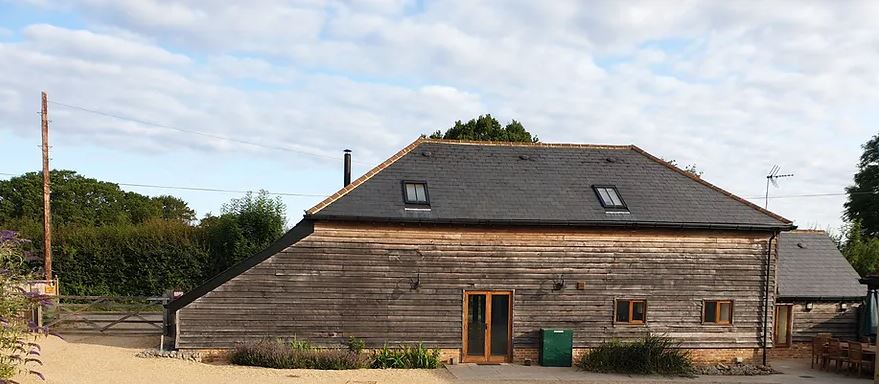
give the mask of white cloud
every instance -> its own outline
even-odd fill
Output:
[[[1,129],[23,132],[34,120],[24,101],[34,97],[35,87],[49,88],[53,98],[133,117],[216,134],[281,145],[334,157],[340,147],[353,146],[362,161],[375,162],[420,135],[448,127],[454,121],[489,112],[503,120],[518,119],[545,141],[635,143],[657,154],[702,168],[707,179],[744,196],[762,195],[765,172],[776,163],[797,174],[773,194],[839,192],[849,182],[861,143],[875,133],[879,118],[872,108],[879,100],[879,79],[872,65],[879,61],[878,5],[865,2],[679,2],[673,7],[658,1],[628,2],[459,2],[374,1],[370,2],[276,1],[185,3],[85,0],[69,5],[89,26],[78,30],[36,23],[23,31],[24,42],[0,43],[0,66],[10,73],[0,78],[0,111],[17,111]],[[63,110],[54,118],[66,137],[112,143],[142,151],[251,151],[258,156],[271,156],[255,148]],[[770,207],[805,224],[838,225],[843,196],[816,199],[774,199]],[[299,162],[299,156],[284,156],[283,161]]]

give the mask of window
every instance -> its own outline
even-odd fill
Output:
[[[646,323],[646,311],[647,305],[645,300],[616,300],[616,315],[615,317],[616,323],[641,324]]]
[[[703,323],[708,324],[731,324],[732,320],[733,304],[731,300],[707,300],[703,302]]]
[[[604,208],[619,209],[626,209],[626,205],[615,186],[597,186],[596,184],[593,188],[601,203]]]
[[[409,204],[429,205],[429,196],[426,182],[404,181],[403,184],[403,195],[404,203]]]

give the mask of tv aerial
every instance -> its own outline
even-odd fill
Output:
[[[792,177],[795,175],[793,174],[779,174],[781,168],[776,163],[771,169],[768,173],[766,177],[767,182],[766,183],[765,202],[764,209],[768,209],[769,189],[770,184],[776,188],[779,188],[778,179]]]

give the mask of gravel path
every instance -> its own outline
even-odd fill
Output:
[[[359,384],[448,383],[453,377],[445,370],[359,370],[339,371],[283,370],[222,365],[213,365],[175,359],[153,358],[136,358],[135,353],[158,344],[158,338],[109,337],[105,336],[77,337],[71,336],[63,340],[52,338],[39,340],[43,350],[44,366],[40,370],[48,379],[45,383],[34,377],[21,378],[22,383],[82,384],[105,383],[155,384],[160,383],[214,384],[233,383],[259,384],[278,383]]]

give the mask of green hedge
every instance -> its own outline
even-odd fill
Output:
[[[178,222],[157,220],[137,225],[123,225],[99,227],[64,227],[56,229],[53,238],[53,269],[61,281],[59,293],[69,295],[160,295],[170,288],[187,290],[196,286],[207,278],[205,271],[210,259],[197,228]]]

